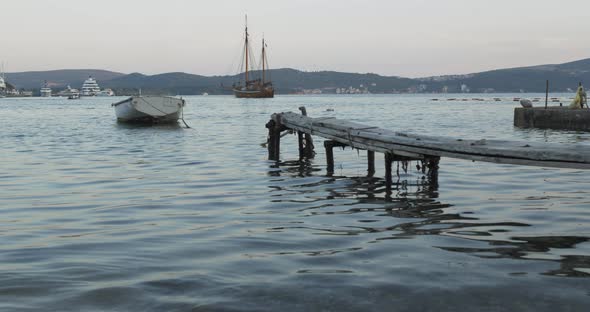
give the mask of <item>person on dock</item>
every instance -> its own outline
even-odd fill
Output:
[[[584,108],[585,103],[587,107],[587,95],[583,87],[580,83],[574,99],[570,105],[569,108],[576,109]]]

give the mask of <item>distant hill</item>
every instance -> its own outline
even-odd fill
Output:
[[[575,90],[579,82],[583,82],[590,83],[590,58],[578,61],[561,64],[555,64],[503,69],[489,71],[465,75],[430,77],[417,79],[427,86],[426,92],[431,91],[440,91],[445,87],[450,92],[460,92],[463,84],[473,92],[545,92],[546,79],[550,81],[550,90],[554,92],[559,91],[565,91],[569,88]]]
[[[99,81],[103,81],[113,79],[124,75],[125,74],[105,70],[87,69],[68,69],[64,70],[38,71],[12,73],[6,73],[6,80],[19,89],[39,89],[46,80],[51,88],[64,88],[68,85],[70,85],[74,88],[80,88],[85,80],[90,76],[94,77]]]
[[[278,93],[291,93],[300,92],[305,89],[323,89],[327,92],[335,92],[335,88],[346,88],[353,87],[357,88],[361,85],[366,86],[376,93],[390,92],[394,89],[405,89],[417,83],[413,80],[406,78],[380,76],[375,74],[361,74],[330,72],[326,71],[316,72],[305,72],[292,69],[275,69],[267,72],[267,77],[271,78]],[[210,77],[183,73],[171,73],[149,76],[137,73],[118,77],[101,83],[102,86],[120,90],[142,89],[142,92],[155,93],[184,94],[200,94],[204,92],[211,94],[231,94],[231,85],[240,79],[242,75],[224,76],[214,76]],[[250,74],[256,78],[260,73],[256,71]]]
[[[590,83],[590,58],[567,63],[543,65],[495,70],[464,75],[450,75],[413,79],[394,76],[383,76],[369,73],[363,74],[328,71],[306,72],[287,68],[270,70],[267,74],[272,80],[278,94],[303,93],[369,92],[374,93],[411,93],[468,92],[545,92],[545,80],[550,80],[551,92],[564,91],[576,88],[578,82]],[[75,88],[79,88],[84,80],[90,75],[97,79],[101,87],[114,89],[117,94],[135,94],[141,89],[144,94],[160,94],[183,95],[200,94],[206,92],[210,94],[230,94],[232,84],[241,79],[242,75],[204,76],[179,72],[154,75],[146,75],[139,73],[125,74],[102,70],[57,70],[36,72],[6,73],[7,80],[18,88],[38,89],[46,80],[53,89],[63,88],[69,84]],[[257,76],[259,72],[253,72],[251,76]]]
[[[101,83],[102,86],[114,89],[116,93],[134,93],[131,91],[141,89],[144,94],[170,94],[174,95],[181,94],[185,95],[196,94],[200,94],[206,92],[213,94],[223,93],[220,86],[222,80],[217,77],[209,77],[177,72],[179,73],[168,73],[148,76],[138,73],[134,73],[127,75],[118,77]]]

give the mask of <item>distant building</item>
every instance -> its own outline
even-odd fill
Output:
[[[370,93],[367,87],[355,88],[351,86],[347,87],[349,88],[337,88],[332,92],[335,92],[337,94],[368,94]]]

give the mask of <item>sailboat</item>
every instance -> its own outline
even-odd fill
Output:
[[[243,48],[245,68],[244,75],[244,80],[234,84],[232,87],[234,93],[237,98],[270,98],[274,97],[274,88],[271,81],[267,80],[266,73],[268,69],[268,62],[266,54],[266,48],[267,46],[263,37],[262,46],[261,65],[262,63],[261,77],[259,78],[252,77],[252,72],[250,68],[254,60],[251,53],[247,23],[247,19],[246,19],[244,48]]]

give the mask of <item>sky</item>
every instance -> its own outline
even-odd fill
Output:
[[[106,69],[125,73],[138,72],[149,74],[169,72],[183,72],[205,75],[237,74],[243,37],[244,15],[248,14],[248,25],[255,51],[260,51],[259,43],[263,34],[268,44],[270,68],[292,68],[309,71],[330,70],[410,77],[421,77],[448,74],[463,74],[500,68],[561,63],[590,57],[590,0],[547,1],[543,0],[366,0],[362,1],[342,0],[337,1],[319,0],[141,0],[0,0],[0,22],[4,30],[0,44],[0,60],[4,61],[7,72],[65,69]]]

